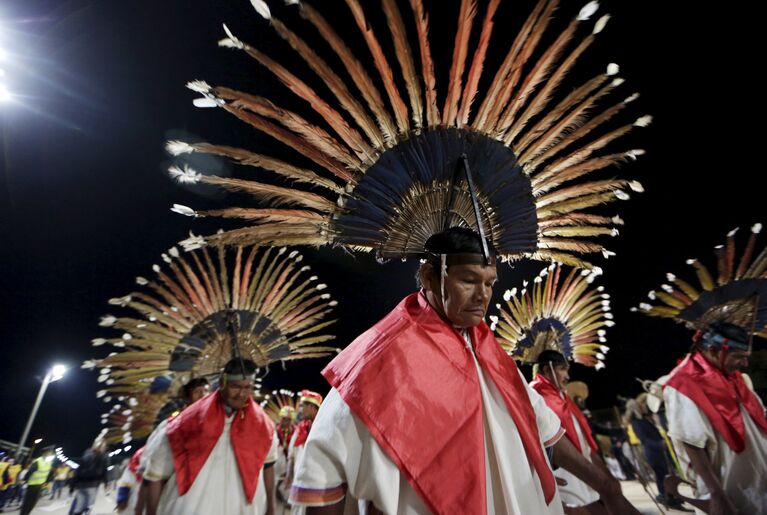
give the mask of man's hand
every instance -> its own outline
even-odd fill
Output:
[[[723,491],[719,491],[711,494],[709,509],[709,515],[737,515],[737,510],[730,500],[726,496]]]

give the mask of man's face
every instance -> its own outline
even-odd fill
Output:
[[[299,405],[299,414],[302,420],[314,420],[319,409],[314,404],[306,402],[301,402]]]
[[[728,376],[736,371],[744,371],[748,366],[748,360],[750,356],[750,351],[728,350],[725,357],[722,369]]]
[[[546,364],[543,368],[545,376],[560,387],[563,391],[569,382],[569,364],[563,363],[554,363],[552,364]]]
[[[231,408],[238,409],[245,407],[252,395],[253,391],[253,381],[249,380],[231,381],[226,381],[226,385],[222,388],[221,393],[222,399],[225,404]]]
[[[443,306],[440,285],[440,272],[438,267],[432,266],[426,270],[426,277],[425,286],[429,300],[448,320],[458,327],[466,328],[476,326],[484,319],[492,294],[492,290],[497,278],[496,265],[469,264],[471,265],[453,265],[449,267],[445,282],[445,297]]]
[[[281,417],[279,422],[281,427],[288,427],[291,425],[292,421],[291,417],[287,416],[283,416],[285,417]]]
[[[189,395],[189,404],[192,404],[197,401],[204,397],[209,391],[209,385],[200,385],[192,390]]]

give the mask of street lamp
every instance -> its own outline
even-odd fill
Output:
[[[18,445],[16,453],[16,460],[18,461],[21,455],[23,447],[25,443],[38,410],[49,383],[56,381],[62,378],[66,372],[67,368],[66,365],[56,364],[47,372],[43,380],[34,405]],[[41,439],[37,439],[34,444],[40,443]]]

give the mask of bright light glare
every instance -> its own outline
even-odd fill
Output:
[[[61,364],[57,364],[52,367],[51,372],[50,372],[52,377],[51,380],[54,381],[61,379],[67,371],[67,367]]]
[[[4,86],[0,85],[0,102],[9,101],[13,98],[10,92]]]

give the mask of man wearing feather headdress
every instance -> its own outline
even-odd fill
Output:
[[[673,440],[683,468],[695,478],[697,498],[710,500],[708,514],[767,514],[767,422],[763,405],[758,397],[746,384],[740,371],[747,366],[750,353],[749,334],[743,328],[727,323],[718,323],[698,335],[695,348],[672,372],[664,388],[664,397],[669,427],[669,435]]]
[[[556,458],[575,468],[588,467],[566,438],[558,417],[526,383],[511,358],[506,355],[483,320],[496,278],[495,258],[492,246],[483,246],[478,235],[469,229],[453,228],[431,237],[426,245],[428,256],[418,272],[422,291],[406,297],[390,314],[362,335],[327,366],[323,374],[333,387],[314,422],[302,460],[298,462],[291,498],[295,504],[325,508],[317,513],[341,513],[358,505],[388,513],[542,514],[562,512],[562,505],[544,448],[554,446]],[[630,513],[632,508],[618,498],[613,484],[604,484],[605,494]]]
[[[145,451],[146,465],[143,478],[149,482],[147,511],[149,515],[182,515],[219,513],[229,515],[270,514],[274,512],[274,476],[273,465],[277,458],[278,445],[273,423],[253,400],[252,393],[256,370],[255,362],[237,357],[229,361],[221,374],[221,387],[185,410],[167,424],[163,434],[155,438]]]
[[[535,378],[529,385],[542,396],[546,403],[557,415],[566,431],[565,435],[570,441],[587,460],[597,465],[607,477],[612,477],[599,455],[599,449],[592,433],[586,417],[566,392],[566,387],[569,382],[569,364],[563,354],[554,350],[544,350],[538,355]],[[566,513],[604,513],[604,508],[596,491],[583,481],[566,470],[559,468],[554,471],[556,477],[563,480],[566,484],[560,487],[560,495],[565,506]]]
[[[686,261],[695,271],[700,286],[669,273],[666,277],[668,282],[647,295],[654,303],[640,303],[638,310],[650,316],[672,319],[696,331],[692,350],[671,373],[662,390],[668,423],[668,434],[672,440],[684,474],[695,483],[697,499],[686,499],[700,510],[715,514],[767,514],[767,421],[762,403],[749,387],[740,371],[748,365],[753,335],[767,337],[767,249],[756,247],[762,224],[752,225],[748,240],[740,256],[736,251],[736,229],[728,233],[726,243],[715,247],[716,274],[696,258]]]

